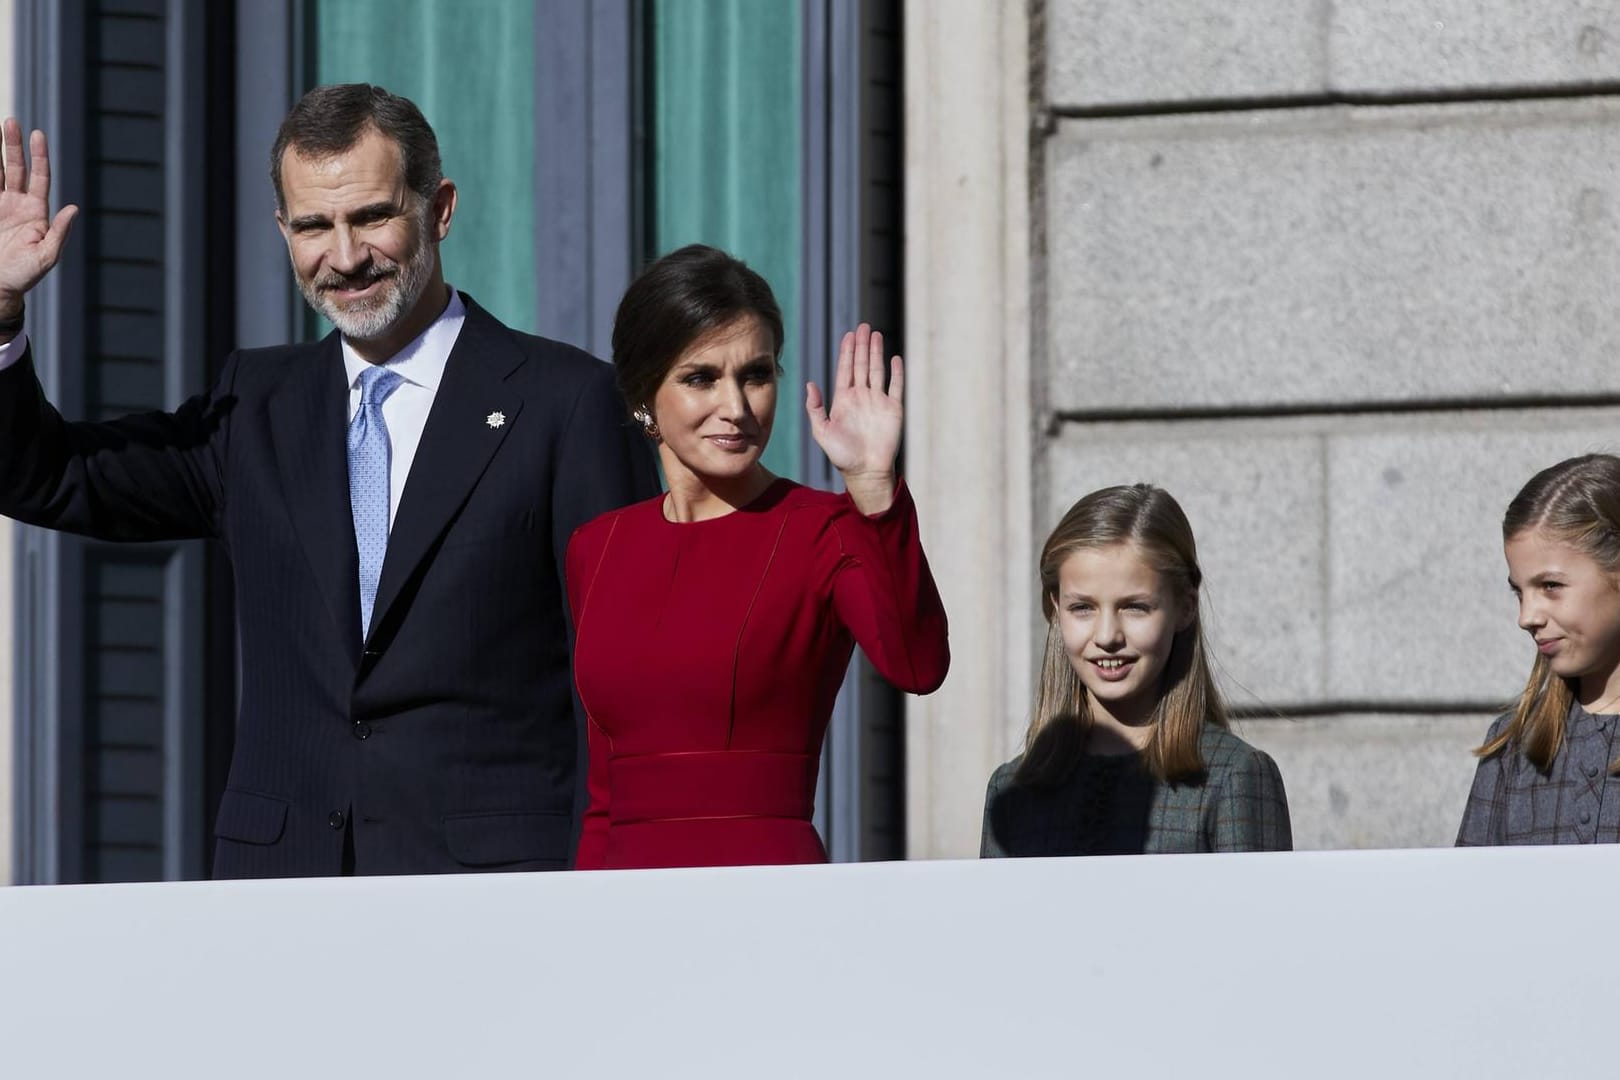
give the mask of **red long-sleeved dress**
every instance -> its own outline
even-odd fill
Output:
[[[589,803],[575,865],[582,869],[825,862],[826,853],[810,821],[823,736],[855,642],[859,643],[880,674],[905,692],[926,693],[940,686],[948,666],[946,618],[919,540],[914,504],[902,483],[889,510],[867,518],[845,497],[778,480],[752,504],[719,518],[690,523],[667,522],[660,497],[605,514],[577,530],[567,550],[566,577],[576,630],[575,676],[589,720]]]

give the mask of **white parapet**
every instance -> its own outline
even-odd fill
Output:
[[[821,867],[0,889],[0,1060],[7,1076],[324,1077],[1073,1077],[1505,1077],[1607,1075],[1613,977],[1592,943],[1592,918],[1568,918],[1569,904],[1599,920],[1620,903],[1620,848],[1543,848],[869,864]]]

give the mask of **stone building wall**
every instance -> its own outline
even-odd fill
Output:
[[[1506,586],[1498,528],[1507,500],[1534,471],[1571,454],[1620,448],[1620,178],[1620,3],[1556,0],[1035,0],[1002,6],[1001,34],[1024,33],[1026,66],[978,88],[1009,103],[1008,79],[1025,78],[1024,139],[979,137],[982,154],[999,144],[1001,187],[978,192],[978,218],[1027,216],[1027,231],[1003,256],[1028,272],[985,300],[1004,321],[1027,308],[1026,428],[999,440],[1002,471],[1028,470],[1027,543],[938,540],[947,580],[997,561],[1002,601],[1031,623],[991,641],[979,627],[983,596],[949,586],[955,655],[995,656],[994,677],[947,688],[916,711],[916,854],[969,854],[977,835],[971,776],[1017,752],[1037,645],[1031,554],[1070,502],[1098,486],[1146,479],[1169,488],[1192,517],[1205,564],[1209,628],[1244,735],[1275,754],[1287,780],[1299,847],[1429,846],[1452,842],[1484,726],[1521,685],[1532,658]],[[969,17],[959,4],[908,6],[908,61],[936,71],[1008,45],[956,40],[934,24]],[[915,271],[916,293],[951,379],[971,360],[948,352],[952,329],[938,271]],[[908,144],[943,146],[969,129],[937,101],[925,115],[908,106]],[[922,432],[957,429],[965,416],[924,395]],[[926,511],[955,498],[948,468],[939,467]],[[947,197],[917,183],[925,207]],[[994,730],[975,742],[974,715]],[[959,207],[952,227],[977,218]]]

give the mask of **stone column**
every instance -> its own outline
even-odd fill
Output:
[[[992,768],[1011,753],[1012,732],[1022,730],[1028,707],[1030,656],[1029,612],[1033,594],[1031,527],[1034,445],[1030,367],[1029,32],[1024,3],[986,3],[981,0],[908,0],[905,9],[905,134],[907,409],[906,471],[919,506],[924,542],[951,619],[952,668],[945,686],[932,697],[907,699],[907,852],[913,858],[974,856],[977,852],[984,785]]]

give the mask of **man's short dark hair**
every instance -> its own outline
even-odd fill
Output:
[[[370,128],[391,139],[399,147],[406,186],[423,198],[431,201],[443,177],[436,135],[417,106],[408,99],[367,83],[318,86],[302,96],[282,122],[271,152],[271,176],[279,212],[287,211],[281,171],[284,155],[290,148],[303,158],[318,160],[331,158],[353,148]]]

